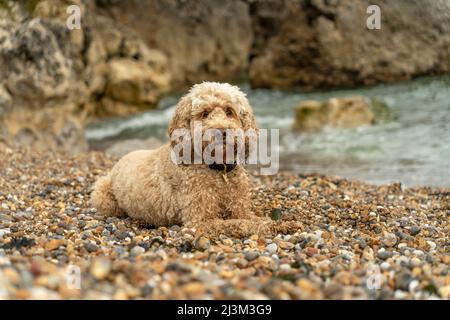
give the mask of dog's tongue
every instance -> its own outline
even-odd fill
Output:
[[[226,167],[226,172],[230,172],[235,169],[236,165],[236,163],[230,164],[222,164],[212,163],[214,164],[210,164],[209,167],[211,169],[219,171],[225,171],[225,165]]]

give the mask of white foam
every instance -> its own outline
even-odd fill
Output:
[[[170,108],[162,110],[158,110],[146,112],[138,116],[133,117],[125,119],[121,119],[117,121],[106,122],[103,124],[96,125],[96,127],[86,129],[86,138],[89,140],[100,140],[117,136],[127,129],[134,128],[140,128],[148,126],[153,126],[157,125],[166,126],[171,118],[175,108],[175,106],[170,107]]]

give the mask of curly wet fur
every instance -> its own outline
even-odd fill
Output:
[[[210,234],[229,234],[237,236],[245,236],[257,233],[261,234],[298,229],[299,225],[295,223],[275,223],[270,220],[257,217],[250,211],[250,182],[244,167],[240,164],[232,171],[227,174],[227,181],[223,178],[222,173],[211,169],[206,164],[176,165],[170,158],[171,145],[167,144],[155,150],[141,150],[132,152],[120,159],[107,176],[101,178],[96,182],[92,196],[92,204],[101,214],[119,216],[126,215],[155,226],[169,226],[175,224],[181,224],[199,229]],[[245,96],[237,87],[226,84],[205,82],[194,86],[178,103],[168,130],[170,135],[176,128],[190,128],[192,121],[203,109],[212,112],[211,118],[204,121],[206,128],[216,128],[220,126],[227,128],[257,129],[252,110]],[[233,107],[235,117],[225,117],[222,108]]]

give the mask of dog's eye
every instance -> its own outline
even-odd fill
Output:
[[[225,114],[229,117],[233,116],[233,110],[231,108],[227,108],[225,113],[227,113]]]
[[[208,111],[204,111],[201,113],[201,117],[204,119],[208,117],[209,113]]]

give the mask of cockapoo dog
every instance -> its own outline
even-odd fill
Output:
[[[129,216],[154,226],[186,225],[211,233],[243,236],[258,233],[265,233],[277,226],[286,229],[280,223],[276,224],[269,219],[256,217],[251,211],[250,182],[243,164],[235,161],[229,165],[225,160],[222,164],[212,163],[188,164],[175,162],[171,152],[177,140],[172,140],[167,144],[155,150],[141,150],[132,152],[125,156],[116,164],[108,175],[99,179],[96,183],[92,195],[92,204],[101,214],[117,216]],[[205,129],[237,129],[257,131],[254,115],[247,99],[238,87],[225,83],[205,82],[193,86],[187,95],[180,99],[168,129],[169,137],[178,129],[185,129],[192,133],[194,123],[201,123],[203,133]],[[245,155],[248,156],[248,140],[245,140]]]

